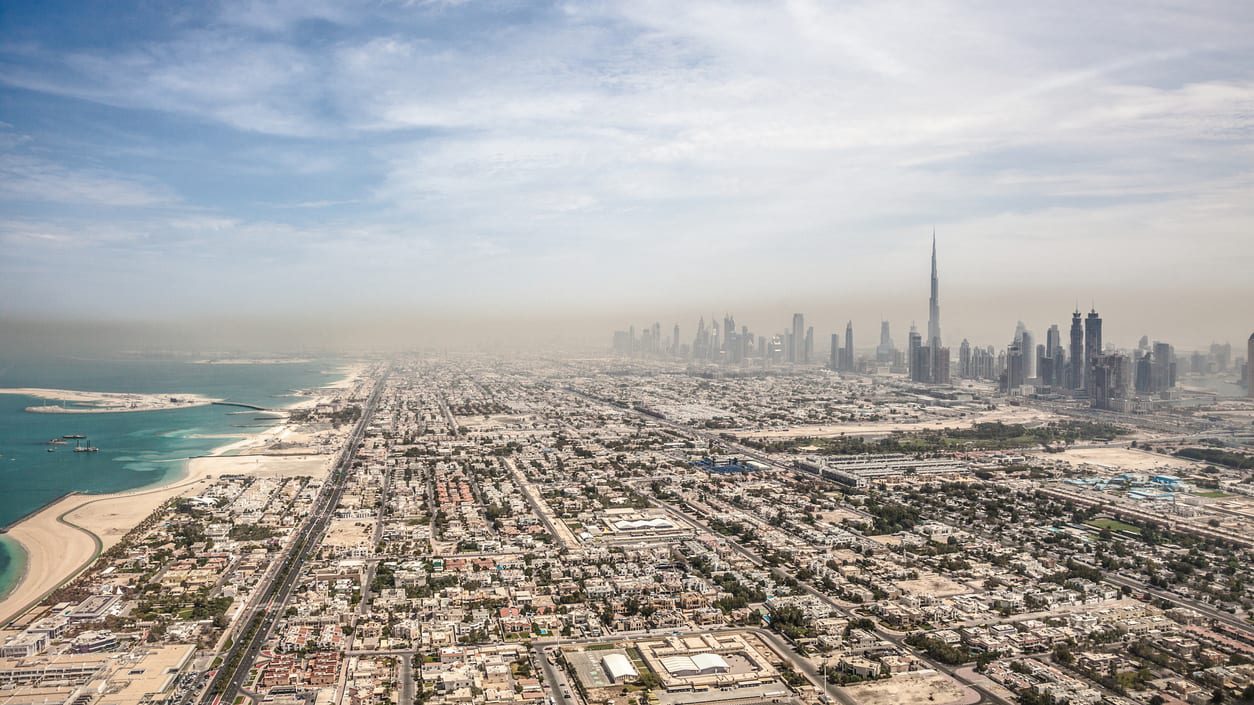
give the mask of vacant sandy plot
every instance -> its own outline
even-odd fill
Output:
[[[938,574],[927,572],[923,572],[918,579],[901,581],[895,584],[901,589],[915,595],[930,595],[936,597],[943,597],[969,593],[973,591],[967,586],[956,582]]]
[[[1030,455],[1041,460],[1051,461],[1063,461],[1075,466],[1092,465],[1119,472],[1135,472],[1164,471],[1176,468],[1195,467],[1193,462],[1185,460],[1125,447],[1111,446],[1079,447],[1069,448],[1063,453],[1034,453]]]
[[[890,679],[859,684],[845,687],[846,691],[861,705],[943,705],[965,701],[978,701],[978,694],[967,689],[946,675],[930,670],[895,675]]]
[[[819,517],[823,521],[833,524],[839,524],[846,520],[858,524],[864,524],[870,521],[868,517],[848,509],[839,508],[829,511],[820,513]]]
[[[732,432],[742,438],[767,439],[781,439],[810,437],[859,436],[885,435],[897,431],[905,432],[957,428],[968,428],[978,423],[1002,422],[1008,424],[1035,424],[1055,420],[1059,417],[1049,412],[1022,407],[1011,407],[976,413],[970,413],[962,417],[948,417],[902,422],[879,421],[874,422],[801,426],[781,430]]]
[[[367,519],[336,519],[331,522],[322,546],[329,548],[349,548],[371,544],[373,536],[374,523]]]

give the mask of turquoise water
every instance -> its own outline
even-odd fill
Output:
[[[275,423],[259,412],[224,406],[207,406],[173,410],[95,414],[26,413],[25,408],[47,403],[30,397],[0,394],[0,526],[7,526],[69,492],[102,493],[125,491],[174,479],[184,470],[186,458],[205,454]],[[0,388],[33,387],[90,391],[195,393],[277,409],[296,402],[293,391],[319,387],[340,379],[333,359],[293,364],[209,365],[167,360],[42,358],[0,360]],[[0,596],[21,576],[21,557],[11,542],[0,540]],[[99,453],[73,453],[73,440],[49,453],[47,441],[68,434],[84,434]]]

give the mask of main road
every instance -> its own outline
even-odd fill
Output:
[[[347,438],[338,460],[328,477],[329,481],[320,492],[308,517],[297,531],[280,569],[258,586],[258,597],[242,617],[243,621],[236,640],[223,657],[222,665],[211,681],[200,701],[205,704],[232,703],[242,687],[267,637],[283,612],[305,562],[322,539],[343,493],[352,463],[359,445],[372,418],[387,379],[391,372],[390,366],[379,376],[354,429]]]

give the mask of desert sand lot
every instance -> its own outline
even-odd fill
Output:
[[[1008,424],[1038,424],[1058,419],[1057,415],[1044,411],[1022,407],[1003,407],[996,410],[968,415],[962,418],[938,418],[934,420],[903,422],[875,422],[821,425],[817,426],[799,426],[787,429],[767,431],[732,431],[741,438],[767,439],[781,439],[815,437],[884,435],[897,431],[903,432],[933,430],[948,428],[967,428],[979,423],[999,421]]]
[[[1102,447],[1081,447],[1069,448],[1065,452],[1052,454],[1040,452],[1029,454],[1029,457],[1045,461],[1063,461],[1075,466],[1088,464],[1122,472],[1168,471],[1174,468],[1184,468],[1197,467],[1193,461],[1161,455],[1124,447],[1106,446]]]
[[[943,705],[962,702],[978,702],[979,694],[962,686],[951,678],[935,671],[926,670],[895,675],[890,679],[848,686],[844,689],[861,705]]]
[[[943,597],[969,593],[973,591],[967,586],[934,573],[920,571],[919,579],[901,581],[895,584],[901,589],[910,593],[918,595],[928,595],[936,597]]]
[[[355,519],[349,518],[332,520],[322,545],[328,548],[350,548],[361,545],[368,545],[372,538],[374,527],[373,522],[367,519]]]

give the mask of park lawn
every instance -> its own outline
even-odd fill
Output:
[[[1140,527],[1114,519],[1106,518],[1096,518],[1084,522],[1088,525],[1098,529],[1107,529],[1125,531],[1136,533],[1141,531]]]

